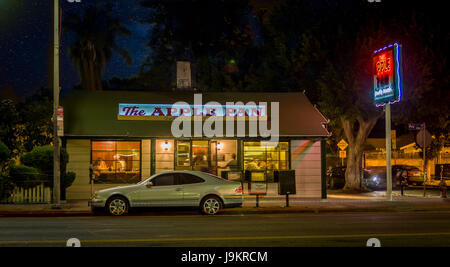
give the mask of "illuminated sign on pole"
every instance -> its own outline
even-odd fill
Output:
[[[387,182],[386,187],[386,192],[387,200],[392,201],[392,185],[391,150],[392,146],[391,133],[391,110],[390,105],[401,100],[402,92],[402,81],[401,58],[401,46],[396,43],[387,46],[378,50],[374,51],[373,62],[373,79],[374,83],[373,92],[374,101],[377,107],[380,106],[385,106],[386,140],[386,178]]]
[[[388,103],[393,103],[401,101],[402,91],[401,68],[401,46],[396,43],[395,44],[387,46],[381,49],[374,51],[373,62],[374,84],[373,95],[375,104],[378,106],[382,106]]]

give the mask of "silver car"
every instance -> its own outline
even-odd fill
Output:
[[[243,201],[242,187],[240,182],[229,181],[207,173],[195,171],[171,171],[157,174],[137,184],[106,189],[95,192],[89,204],[94,208],[105,208],[110,215],[119,216],[127,213],[130,207],[198,207],[202,213],[212,215],[217,214],[222,208],[235,207],[241,206]]]

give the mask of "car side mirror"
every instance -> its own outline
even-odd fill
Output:
[[[148,182],[146,185],[147,188],[151,188],[153,185],[153,183],[152,182]]]

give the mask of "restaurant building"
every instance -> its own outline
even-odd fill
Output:
[[[195,92],[179,91],[161,92],[113,91],[79,91],[70,93],[62,98],[62,105],[64,109],[64,135],[61,140],[69,155],[67,170],[77,173],[75,181],[67,190],[67,200],[88,199],[91,193],[90,174],[90,167],[94,169],[95,177],[94,186],[95,190],[121,185],[137,183],[157,173],[172,170],[194,170],[205,171],[220,176],[227,171],[242,172],[249,170],[264,171],[272,193],[276,193],[274,170],[295,170],[296,190],[297,197],[312,198],[326,198],[325,167],[325,140],[330,135],[326,129],[327,120],[310,102],[303,93],[205,93],[201,95],[202,104],[195,103]],[[234,126],[230,133],[224,123],[222,137],[212,136],[196,130],[194,119],[192,121],[191,136],[173,137],[173,121],[184,114],[182,110],[174,108],[173,104],[182,101],[191,107],[191,114],[201,117],[200,123],[205,123],[205,118],[211,117],[219,104],[223,105],[226,114]],[[259,119],[266,120],[272,130],[277,126],[274,119],[278,119],[276,142],[271,142],[269,137],[264,138],[252,132],[252,114]],[[240,113],[236,108],[234,115],[229,110],[229,103],[242,103],[248,107]],[[272,113],[274,103],[278,103],[279,113]],[[266,109],[260,109],[262,103],[267,103]],[[239,127],[245,125],[245,131],[241,131]],[[242,121],[236,117],[247,117]]]

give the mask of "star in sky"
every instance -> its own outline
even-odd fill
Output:
[[[47,78],[50,70],[51,48],[52,17],[53,1],[31,0],[5,0],[0,2],[0,63],[0,88],[7,86],[15,89],[18,94],[26,96],[31,94],[41,87],[49,86],[52,82]],[[142,61],[149,52],[147,49],[149,25],[144,25],[139,22],[139,16],[143,15],[145,11],[140,9],[136,4],[136,0],[114,0],[113,10],[116,16],[121,18],[124,25],[131,31],[132,35],[118,40],[118,45],[128,50],[132,56],[133,64],[129,65],[119,56],[115,54],[107,65],[103,79],[107,80],[113,77],[123,78],[132,76],[138,73]],[[68,56],[68,47],[71,41],[63,34],[61,42],[60,73],[60,82],[63,90],[69,90],[79,83],[79,77],[73,65]],[[60,0],[63,17],[71,11],[83,16],[86,6],[103,2],[99,0],[94,0],[69,3],[68,1]]]

